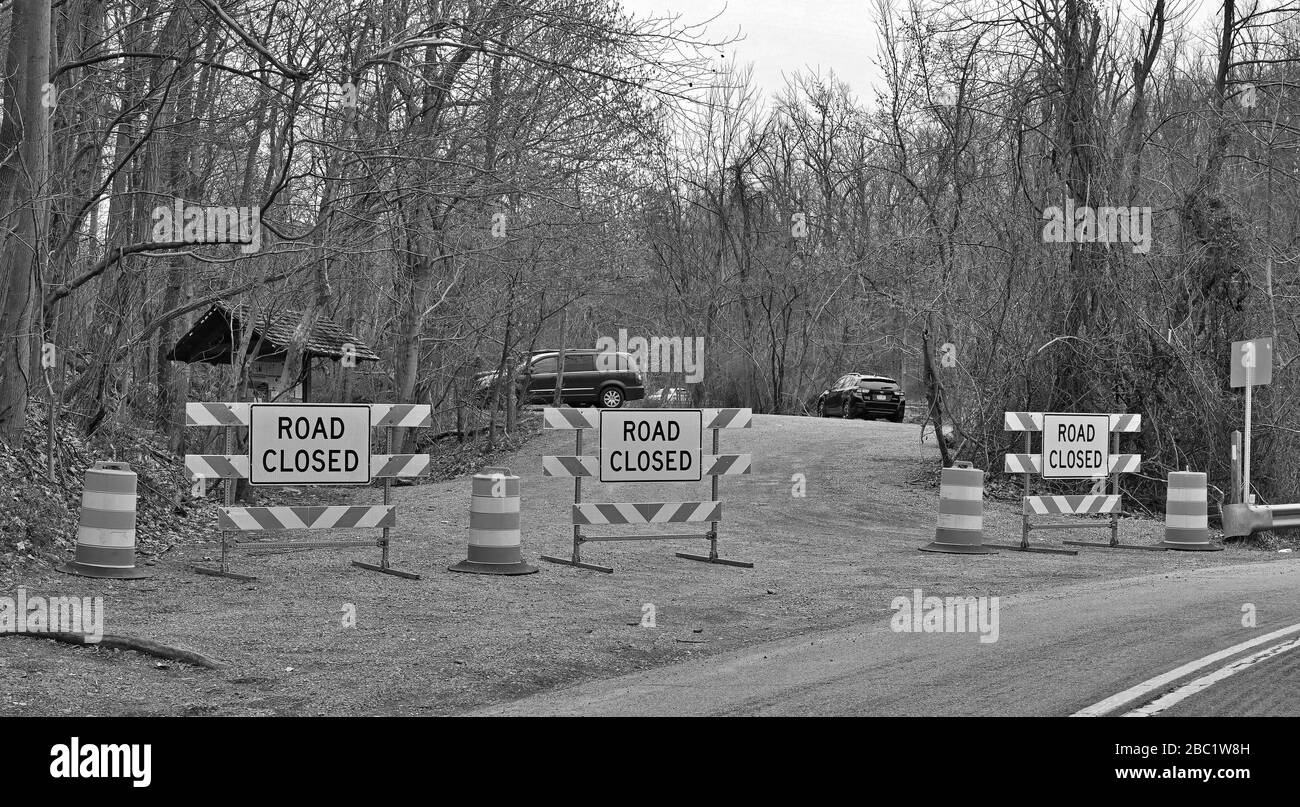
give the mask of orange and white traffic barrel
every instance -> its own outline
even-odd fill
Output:
[[[124,462],[99,462],[87,470],[83,488],[74,560],[58,567],[58,571],[96,578],[134,579],[150,577],[152,572],[135,567],[136,519],[136,475]]]
[[[945,468],[941,471],[939,508],[935,538],[930,544],[920,547],[921,551],[961,554],[993,554],[997,551],[984,545],[982,531],[984,470],[975,469],[967,462],[959,462],[955,467]]]
[[[1168,473],[1167,485],[1165,536],[1156,546],[1175,550],[1198,551],[1220,551],[1224,546],[1211,542],[1208,524],[1207,474],[1197,472],[1175,472]]]
[[[524,563],[521,552],[521,502],[519,477],[511,475],[510,469],[488,467],[472,478],[468,555],[466,560],[449,567],[450,571],[505,575],[518,575],[538,572],[537,567]]]

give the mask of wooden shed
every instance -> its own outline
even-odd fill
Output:
[[[269,396],[269,385],[277,381],[287,357],[288,348],[301,321],[302,311],[278,309],[253,313],[245,306],[220,300],[209,309],[166,355],[169,360],[216,365],[231,365],[235,347],[244,337],[244,329],[248,327],[247,349],[250,395],[266,400]],[[313,361],[319,359],[338,361],[345,356],[345,345],[351,345],[356,362],[376,362],[381,359],[370,347],[327,317],[319,316],[303,348],[303,370],[298,381],[301,386],[301,401],[311,401],[311,372]]]

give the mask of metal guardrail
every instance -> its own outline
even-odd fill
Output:
[[[1223,528],[1225,537],[1243,537],[1259,531],[1300,527],[1300,503],[1295,504],[1264,505],[1230,504],[1222,506],[1221,513]]]

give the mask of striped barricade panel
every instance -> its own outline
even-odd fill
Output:
[[[411,478],[425,475],[429,472],[431,457],[427,454],[371,455],[371,478]]]
[[[186,402],[186,426],[248,426],[250,403],[208,403]]]
[[[582,477],[593,477],[598,475],[599,467],[598,457],[592,456],[552,456],[544,455],[542,458],[543,476]]]
[[[218,527],[223,530],[248,531],[301,529],[366,528],[393,527],[396,523],[396,509],[394,505],[374,505],[370,506],[312,506],[224,507],[218,508]]]
[[[703,429],[752,428],[752,408],[706,408],[701,410]]]
[[[595,408],[585,409],[547,407],[543,410],[543,429],[564,429],[569,430],[586,429],[599,430],[600,410]]]
[[[752,454],[723,454],[721,455],[706,455],[702,456],[703,473],[708,476],[731,475],[745,475],[751,473],[752,461]]]
[[[1037,432],[1042,430],[1043,412],[1004,412],[1004,431]],[[1109,432],[1114,433],[1133,433],[1141,431],[1142,416],[1138,414],[1109,414]]]
[[[630,524],[708,522],[721,521],[721,502],[717,501],[699,502],[619,503],[585,504],[574,504],[572,512],[574,525],[609,524]]]
[[[600,409],[577,409],[548,407],[543,410],[543,429],[599,429]],[[752,428],[752,408],[706,408],[702,410],[702,429]]]
[[[1009,473],[1022,473],[1037,474],[1041,473],[1041,456],[1033,454],[1009,454],[1004,455],[1004,472]]]
[[[1041,455],[1033,454],[1005,454],[1004,459],[1004,472],[1011,473],[1042,474],[1042,462]],[[1134,473],[1138,471],[1142,461],[1142,454],[1116,454],[1109,457],[1109,473]]]
[[[554,456],[544,455],[542,459],[543,475],[565,477],[597,477],[599,473],[599,456]],[[704,476],[751,474],[752,454],[730,454],[714,455],[706,454],[701,457]]]
[[[250,472],[250,461],[246,455],[186,455],[185,464],[191,478],[228,479],[247,479]],[[371,478],[408,478],[422,476],[429,471],[431,457],[427,454],[404,454],[400,455],[374,455],[370,456]]]
[[[429,427],[432,423],[430,404],[370,404],[371,427]]]
[[[1077,496],[1033,496],[1024,498],[1024,513],[1028,515],[1107,514],[1120,512],[1120,495],[1079,495]]]
[[[250,403],[208,403],[186,402],[186,426],[247,426],[249,422]],[[425,404],[369,404],[372,427],[427,427],[432,424],[431,405]]]
[[[1143,461],[1141,454],[1119,454],[1110,456],[1110,473],[1114,474],[1123,473],[1137,473]]]
[[[1141,431],[1142,417],[1140,414],[1109,414],[1110,422],[1110,433],[1132,433]]]
[[[1042,431],[1042,412],[1004,412],[1004,431]]]
[[[248,478],[250,471],[250,463],[247,455],[185,455],[185,466],[191,478],[220,479],[243,479]]]

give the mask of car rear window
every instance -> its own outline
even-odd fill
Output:
[[[535,373],[557,373],[557,362],[555,357],[547,357],[533,362],[531,370]]]

